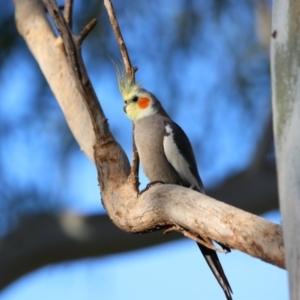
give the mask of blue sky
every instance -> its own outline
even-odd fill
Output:
[[[224,299],[223,291],[219,287],[201,255],[195,243],[186,239],[181,241],[169,243],[169,244],[140,251],[119,255],[114,255],[99,259],[87,259],[76,262],[50,266],[45,267],[22,278],[5,290],[0,296],[1,300],[37,299],[50,300],[55,299],[59,300],[66,299],[78,300],[83,299],[95,300],[102,299],[116,300],[161,299],[200,299],[204,300],[217,299]],[[263,300],[267,299],[280,300],[288,299],[287,272],[283,270],[237,251],[233,251],[229,254],[218,254],[234,292],[234,300]],[[279,214],[275,212],[265,216],[269,219],[279,222]]]

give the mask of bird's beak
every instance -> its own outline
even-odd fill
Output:
[[[127,109],[127,104],[125,103],[124,102],[123,109],[125,113],[126,114],[127,114],[126,107]]]

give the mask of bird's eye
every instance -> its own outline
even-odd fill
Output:
[[[132,99],[133,102],[137,102],[139,98],[136,96],[135,95]]]
[[[124,103],[127,104],[127,100],[124,100]]]

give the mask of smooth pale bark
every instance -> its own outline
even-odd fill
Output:
[[[156,184],[147,191],[142,194],[138,199],[129,195],[131,194],[130,187],[124,186],[120,189],[121,199],[115,200],[114,195],[110,198],[110,202],[107,209],[110,216],[117,226],[126,231],[131,232],[141,232],[154,230],[174,225],[174,230],[178,226],[183,234],[198,241],[197,237],[208,237],[233,249],[237,249],[258,258],[282,268],[284,268],[284,251],[281,226],[272,223],[262,218],[216,200],[192,190],[180,186]],[[118,205],[121,201],[122,199],[126,205]]]
[[[284,253],[280,226],[200,194],[192,190],[172,185],[155,185],[140,196],[127,179],[130,171],[127,156],[111,135],[102,138],[94,145],[95,138],[87,110],[84,105],[80,94],[76,92],[74,74],[70,72],[60,39],[55,39],[47,20],[43,6],[39,0],[14,0],[16,11],[16,19],[19,31],[24,38],[43,72],[66,117],[68,123],[79,144],[86,154],[92,159],[94,155],[101,187],[102,201],[112,221],[123,230],[134,233],[152,231],[161,228],[168,228],[178,231],[195,240],[199,241],[199,236],[205,238],[209,237],[234,249],[238,249],[244,252],[280,267],[284,267]],[[108,126],[104,121],[102,127]],[[93,145],[96,149],[93,155]]]
[[[63,44],[61,39],[56,37],[47,19],[44,5],[42,1],[36,0],[29,1],[27,0],[14,0],[15,8],[15,17],[17,28],[19,32],[25,40],[28,47],[38,64],[62,110],[69,126],[82,151],[93,161],[94,160],[93,147],[95,136],[90,118],[81,96],[78,91],[64,52]]]
[[[280,205],[283,221],[284,242],[286,250],[286,263],[289,275],[290,299],[300,299],[300,188],[300,42],[299,38],[300,18],[300,5],[299,1],[277,0],[274,2],[271,49],[272,83],[274,126],[277,166],[278,173]]]

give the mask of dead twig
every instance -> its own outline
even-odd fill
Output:
[[[132,66],[128,53],[125,42],[122,35],[116,16],[114,10],[113,6],[110,0],[104,0],[104,4],[107,10],[107,11],[109,18],[111,24],[118,44],[120,49],[123,60],[125,71],[130,81],[134,82],[135,80],[135,73],[138,69],[133,67]]]
[[[96,19],[92,19],[84,28],[81,32],[78,37],[79,37],[78,40],[79,44],[81,45],[84,40],[96,25],[97,24],[97,20]]]
[[[70,28],[72,28],[72,18],[73,4],[73,0],[65,0],[64,15],[64,17],[66,21]]]
[[[108,16],[116,38],[117,42],[119,46],[123,61],[126,74],[130,81],[131,82],[135,82],[135,72],[137,71],[137,67],[133,67],[131,63],[127,48],[120,29],[113,6],[110,0],[104,0],[104,4],[107,10]],[[138,190],[139,182],[138,176],[139,164],[139,157],[133,136],[133,153],[131,171],[128,179],[132,182],[136,190]],[[134,131],[134,124],[133,126],[133,133]]]

